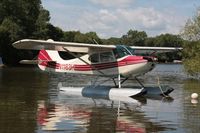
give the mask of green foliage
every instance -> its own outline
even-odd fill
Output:
[[[187,71],[188,72],[193,75],[198,75],[200,72],[200,41],[195,41],[193,42],[189,42],[185,43],[183,51],[184,60],[184,64],[185,68]]]
[[[87,44],[88,43],[95,43],[102,44],[102,41],[98,36],[96,32],[89,32],[85,34],[87,36],[88,40]]]
[[[150,38],[146,38],[144,43],[146,43],[143,45],[148,46],[153,46],[151,47],[156,46],[155,43],[155,38],[153,37],[148,37]]]
[[[175,60],[182,60],[182,52],[179,52],[175,51],[177,52],[173,52],[161,53],[157,54],[158,62],[173,62]]]
[[[22,36],[23,36],[24,33],[23,32],[19,25],[15,22],[9,18],[5,18],[0,26],[0,30],[1,32],[5,32],[9,33],[10,41],[13,42],[18,39]]]
[[[114,38],[112,37],[108,39],[104,39],[103,42],[106,44],[122,44],[134,46],[144,46],[161,47],[178,47],[182,46],[183,42],[184,42],[182,38],[181,37],[177,35],[167,34],[162,34],[158,36],[154,37],[148,37],[146,33],[147,32],[134,30],[129,30],[126,35],[124,35],[120,38]]]
[[[103,43],[103,44],[110,45],[114,45],[121,44],[121,38],[116,38],[112,37],[108,39],[102,39]]]
[[[188,19],[187,23],[186,23],[184,28],[181,34],[184,39],[191,41],[199,41],[200,39],[200,7],[197,11],[197,13],[192,19]]]
[[[68,31],[64,32],[63,38],[60,40],[67,42],[74,42],[74,37],[75,39],[76,34],[80,34],[80,32],[78,31]]]
[[[61,39],[61,37],[62,39],[64,35],[62,30],[58,27],[53,26],[52,24],[48,24],[47,27],[48,31],[47,32],[46,38],[43,39],[52,39],[56,41],[60,41]]]
[[[49,11],[46,10],[42,7],[40,7],[40,12],[37,19],[35,24],[36,28],[34,32],[33,33],[33,37],[39,39],[49,39],[47,38],[48,34],[49,28],[48,28],[50,17]]]
[[[58,27],[56,27],[49,23],[50,19],[50,15],[49,11],[46,10],[42,7],[40,7],[40,12],[37,19],[35,24],[36,28],[34,32],[33,31],[33,36],[31,38],[47,40],[48,39],[52,39],[56,41],[61,41],[61,38],[63,38],[64,34],[62,30]]]
[[[78,31],[67,31],[69,32],[64,32],[64,35],[62,39],[61,39],[62,41],[71,42],[85,43],[89,43],[92,44],[97,42],[99,44],[103,43],[102,42],[102,41],[98,36],[96,33],[97,32],[91,32],[85,33],[85,34]]]
[[[27,0],[1,0],[0,3],[0,49],[1,55],[3,58],[3,62],[6,64],[10,65],[17,64],[18,61],[23,57],[28,57],[32,55],[30,51],[24,52],[14,49],[11,44],[16,41],[21,39],[28,38],[38,38],[38,36],[42,36],[45,31],[46,26],[48,30],[48,25],[45,23],[49,21],[49,16],[48,11],[44,10],[41,6],[41,1],[39,0],[35,0],[31,1]],[[45,35],[43,36],[46,36],[46,32]]]
[[[185,42],[184,49],[184,66],[185,68],[190,74],[195,75],[199,75],[200,73],[200,8],[199,10],[198,8],[197,13],[193,18],[194,19],[189,19],[185,25],[185,26],[181,35],[186,39],[189,41],[187,42]]]
[[[16,49],[15,49],[9,45],[7,44],[10,44],[11,39],[12,41],[9,31],[3,28],[0,28],[0,50],[3,62],[6,64],[17,64],[19,60],[19,57],[17,53],[18,53]]]
[[[168,34],[162,34],[154,38],[153,43],[154,45],[152,46],[163,47],[178,47],[182,46],[183,42],[183,41],[180,36],[176,35]]]
[[[6,19],[12,22],[16,23],[16,25],[18,25],[23,34],[21,34],[19,35],[23,38],[30,36],[35,29],[35,25],[34,25],[36,20],[37,20],[39,12],[40,12],[40,4],[41,4],[40,0],[26,1],[28,0],[1,0],[0,3],[0,10],[1,8],[0,17],[0,25]]]
[[[146,40],[147,36],[146,32],[142,31],[133,30],[129,30],[127,34],[122,36],[121,40],[123,44],[129,45],[144,46],[145,38]]]

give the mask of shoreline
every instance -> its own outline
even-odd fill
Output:
[[[2,68],[6,66],[4,64],[0,64],[0,68]]]

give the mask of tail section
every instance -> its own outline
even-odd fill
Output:
[[[38,65],[41,70],[47,70],[48,72],[49,68],[51,70],[55,70],[57,67],[57,63],[60,59],[57,51],[45,50],[41,50],[38,55]],[[48,71],[47,69],[48,67]]]
[[[52,61],[51,57],[49,55],[47,50],[40,50],[38,57],[38,60],[41,61]]]
[[[49,52],[45,50],[41,50],[39,53],[38,58],[37,60],[33,59],[34,60],[22,60],[18,63],[22,64],[37,65],[37,64],[40,65],[40,64],[43,65],[46,63],[44,62],[51,62],[52,60],[48,53]]]

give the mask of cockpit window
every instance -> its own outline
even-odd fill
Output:
[[[93,53],[95,54],[90,55],[89,60],[93,63],[99,63],[112,62],[119,58],[121,58],[128,55],[134,55],[135,53],[134,54],[134,49],[130,48],[132,47],[121,45],[117,45],[115,49],[112,51],[97,53]]]
[[[93,63],[99,63],[102,62],[100,63],[113,62],[115,60],[114,56],[112,52],[112,51],[108,52],[105,52],[92,54],[89,58],[89,60]]]
[[[100,62],[99,53],[94,53],[96,54],[92,54],[89,58],[89,60],[93,63],[99,63]]]
[[[128,55],[134,55],[134,50],[128,46],[117,45],[119,46],[115,47],[117,48],[113,50],[114,54],[117,59],[120,58],[121,58]]]
[[[128,46],[123,46],[126,47],[129,52],[133,55],[135,54],[134,49],[132,49],[132,48]]]
[[[66,52],[62,51],[58,51],[59,56],[64,60],[74,59],[75,57]]]
[[[104,53],[100,53],[100,58],[101,62],[104,62],[102,63],[106,62],[110,62],[114,61],[114,57],[112,53],[113,52],[102,52]]]

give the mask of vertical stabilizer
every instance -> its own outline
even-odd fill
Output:
[[[41,61],[52,61],[51,57],[49,55],[47,50],[40,50],[38,57],[38,60]]]
[[[60,59],[59,55],[57,51],[45,50],[41,50],[39,53],[38,58],[39,62],[38,65],[41,70],[46,70],[47,66],[48,67],[52,69],[56,69],[56,65],[58,61],[59,63]]]

